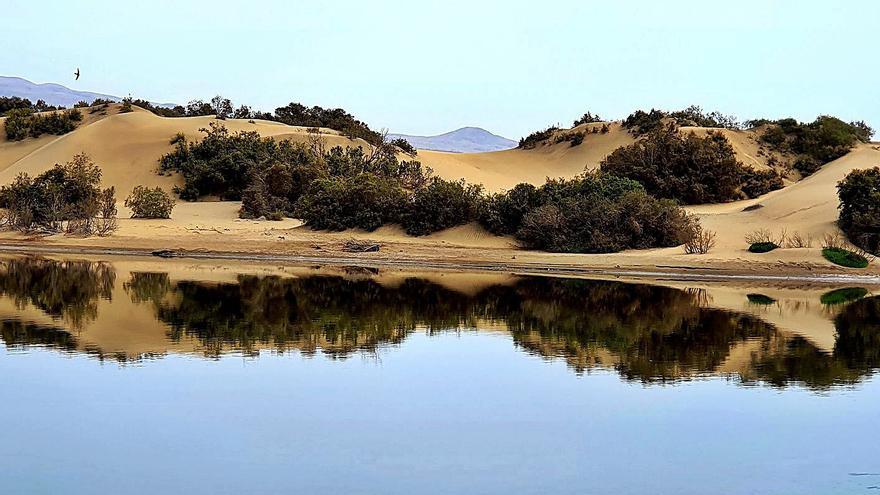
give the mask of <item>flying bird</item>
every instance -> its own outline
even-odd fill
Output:
[[[78,80],[80,76],[80,70],[78,67],[75,73],[74,72],[75,78],[75,80]]]

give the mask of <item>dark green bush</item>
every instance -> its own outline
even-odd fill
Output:
[[[137,185],[133,190],[129,196],[125,201],[124,205],[132,210],[132,218],[155,219],[169,219],[175,203],[174,199],[160,187],[151,188],[141,185]]]
[[[29,99],[12,96],[13,97],[0,96],[0,117],[11,110],[18,109],[24,109],[33,110],[34,106]]]
[[[576,127],[583,124],[602,122],[604,120],[598,115],[594,115],[590,112],[586,112],[582,117],[578,119],[573,122],[572,127]]]
[[[335,177],[315,180],[296,203],[295,214],[311,227],[316,229],[337,230],[356,228],[372,231],[385,224],[400,222],[402,212],[406,209],[407,195],[397,181],[370,173],[363,173],[352,177]]]
[[[550,180],[533,194],[521,194],[520,205],[528,203],[532,205],[522,217],[521,225],[516,232],[516,237],[528,248],[562,252],[579,252],[596,253],[655,247],[669,247],[684,243],[693,232],[694,221],[672,201],[656,199],[646,194],[641,185],[634,181],[605,174],[588,174],[571,180]]]
[[[293,216],[298,208],[305,215],[306,223],[316,228],[337,229],[357,226],[370,230],[378,227],[373,213],[365,212],[362,219],[344,207],[335,214],[335,219],[321,220],[312,206],[333,197],[355,199],[361,186],[365,195],[377,187],[396,191],[411,192],[425,187],[432,173],[417,161],[399,161],[396,157],[397,149],[391,146],[372,147],[368,153],[362,148],[347,148],[335,147],[325,152],[322,147],[260,137],[257,133],[244,131],[230,134],[221,123],[211,122],[204,139],[195,143],[189,143],[183,135],[176,135],[171,142],[176,148],[161,158],[161,171],[178,172],[184,177],[184,186],[176,189],[182,199],[195,200],[203,196],[213,195],[232,200],[242,199],[241,217],[246,218]],[[394,210],[379,215],[381,222],[399,221],[400,211]],[[299,200],[316,182],[323,180],[301,205],[297,206]],[[378,183],[365,183],[370,176]],[[393,204],[398,199],[396,195],[388,200]]]
[[[44,134],[62,135],[72,131],[76,128],[76,123],[82,120],[82,114],[77,108],[64,111],[59,110],[46,113],[34,113],[32,109],[20,108],[11,110],[7,114],[7,118],[5,122],[5,131],[8,139],[13,141],[31,137],[37,138]]]
[[[722,134],[711,132],[702,138],[693,133],[682,136],[673,125],[665,125],[632,144],[617,149],[602,161],[601,170],[606,173],[635,180],[642,184],[647,192],[656,197],[674,199],[686,204],[715,203],[740,199],[742,195],[740,190],[745,169],[737,160],[732,146]]]
[[[853,244],[872,253],[877,253],[880,248],[880,168],[876,167],[866,170],[852,170],[837,186],[840,201],[838,225]]]
[[[847,123],[837,118],[829,116],[821,116],[810,123],[803,123],[791,118],[776,120],[754,120],[747,123],[750,127],[767,126],[759,139],[778,151],[800,155],[794,166],[805,175],[813,173],[822,165],[845,155],[859,142],[867,142],[873,134],[873,130],[863,122]]]
[[[773,242],[757,242],[751,244],[748,249],[749,252],[756,253],[766,253],[774,250],[779,248],[780,246]]]
[[[846,267],[855,268],[864,268],[868,266],[868,260],[863,256],[857,253],[841,248],[824,248],[822,251],[823,256],[830,262]]]
[[[128,113],[133,111],[132,104],[132,98],[130,97],[125,97],[127,98],[123,98],[122,103],[119,110],[119,113]]]
[[[489,231],[498,235],[513,235],[520,228],[524,216],[531,210],[542,204],[541,194],[535,186],[525,183],[517,184],[512,190],[501,193],[497,193],[486,198],[480,216],[480,223]]]
[[[389,144],[398,148],[403,152],[408,155],[413,156],[417,156],[417,149],[410,144],[406,139],[402,138],[397,138],[390,141]]]
[[[520,139],[518,147],[522,149],[533,149],[540,143],[545,141],[551,138],[555,132],[560,129],[557,127],[549,127],[543,130],[534,132],[526,137]]]
[[[33,114],[32,110],[28,108],[16,108],[7,112],[7,117],[5,121],[5,131],[7,139],[11,141],[16,141],[24,139],[29,136],[30,132],[31,119]]]
[[[756,170],[750,167],[742,167],[741,178],[741,191],[749,198],[755,198],[775,190],[781,189],[784,184],[782,178],[776,170]]]
[[[449,181],[434,177],[425,187],[416,190],[413,196],[412,201],[403,217],[403,225],[409,235],[424,235],[477,220],[480,212],[482,199],[482,186],[467,184],[463,179],[458,181]]]
[[[809,176],[821,169],[822,163],[810,156],[801,156],[796,159],[793,165],[793,167],[801,173],[803,177]]]
[[[324,127],[336,130],[351,138],[361,138],[373,145],[381,145],[384,137],[379,133],[370,129],[366,124],[358,120],[352,115],[340,108],[332,109],[327,109],[317,106],[309,108],[301,104],[292,102],[283,107],[276,108],[274,115],[270,119],[290,125],[308,127]],[[266,118],[258,114],[257,118]]]
[[[243,190],[247,188],[255,178],[266,174],[277,173],[276,178],[282,177],[287,180],[269,182],[273,188],[293,203],[306,185],[298,181],[305,177],[315,177],[320,175],[320,159],[304,145],[287,141],[276,142],[273,138],[261,138],[257,132],[245,131],[231,134],[219,123],[211,122],[208,129],[202,129],[206,136],[199,142],[189,143],[183,135],[176,136],[172,142],[176,149],[160,158],[160,170],[166,172],[175,171],[184,177],[184,187],[176,189],[182,199],[196,200],[203,196],[218,196],[223,199],[234,200],[241,199]]]
[[[715,111],[706,114],[699,106],[693,105],[683,110],[671,112],[653,109],[649,112],[638,110],[627,117],[623,122],[623,127],[638,135],[649,133],[660,129],[666,121],[677,126],[692,126],[718,128],[738,129],[742,127],[734,116],[725,115]]]
[[[113,188],[100,190],[101,169],[84,154],[80,154],[64,165],[58,165],[34,178],[22,173],[11,184],[0,189],[0,196],[6,209],[6,224],[11,228],[23,231],[42,230],[52,232],[65,231],[83,235],[106,234],[115,228],[116,207]]]
[[[626,118],[622,124],[624,128],[638,135],[655,131],[661,128],[663,119],[668,116],[665,112],[654,109],[649,112],[645,112],[641,110],[637,110]]]

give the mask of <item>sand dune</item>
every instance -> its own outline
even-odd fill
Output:
[[[825,233],[835,231],[839,202],[835,185],[854,169],[862,169],[880,165],[880,154],[875,145],[862,145],[847,155],[826,165],[817,173],[801,181],[757,199],[724,204],[698,206],[687,208],[699,216],[703,225],[719,233],[718,250],[742,249],[744,242],[743,238],[746,233],[760,228],[769,229],[778,234],[783,228],[790,234],[797,232],[805,236],[812,236],[817,244]],[[746,206],[761,205],[758,209],[742,211]]]
[[[163,118],[141,109],[129,113],[117,114],[118,106],[113,105],[109,116],[91,122],[87,119],[74,131],[62,136],[44,136],[39,139],[0,143],[0,184],[7,183],[20,173],[39,174],[56,164],[65,162],[78,153],[86,152],[103,170],[103,185],[116,187],[119,196],[125,197],[136,185],[160,186],[167,189],[181,182],[178,177],[157,175],[158,159],[172,149],[170,139],[179,132],[191,139],[200,139],[203,134],[199,130],[218,120],[211,117]],[[229,119],[222,123],[231,131],[254,130],[263,135],[304,142],[307,138],[306,128],[290,126],[273,122]],[[328,145],[367,145],[361,141],[352,141],[332,130],[324,129],[322,133]]]
[[[837,206],[836,185],[850,170],[880,165],[880,147],[865,144],[808,178],[756,199],[731,203],[687,207],[698,216],[705,227],[718,233],[717,246],[705,256],[685,256],[680,248],[657,249],[605,255],[572,255],[517,251],[513,239],[491,235],[477,225],[467,225],[419,238],[409,237],[397,226],[386,226],[374,232],[349,231],[340,233],[314,232],[292,218],[278,223],[237,219],[238,202],[179,203],[170,220],[129,220],[126,208],[120,208],[120,230],[110,238],[81,239],[58,235],[40,239],[41,243],[126,248],[164,248],[295,254],[312,256],[338,252],[346,237],[376,240],[388,246],[375,259],[427,258],[452,262],[482,260],[532,266],[544,264],[607,266],[717,266],[721,263],[750,270],[779,266],[838,270],[822,259],[818,248],[823,234],[836,230]],[[48,136],[16,142],[0,141],[0,184],[7,183],[22,171],[34,176],[82,151],[91,155],[104,171],[103,184],[116,186],[120,200],[137,184],[170,188],[181,179],[156,174],[159,157],[171,149],[169,141],[178,131],[195,140],[201,136],[200,130],[216,120],[211,117],[163,118],[139,109],[128,114],[90,115],[75,131],[63,136]],[[468,154],[421,151],[418,158],[442,177],[484,184],[489,192],[511,187],[520,182],[542,183],[546,177],[571,177],[596,166],[610,151],[634,141],[634,137],[614,122],[608,134],[586,134],[583,144],[573,147],[567,142],[539,144],[535,149]],[[762,228],[814,237],[814,248],[778,250],[763,256],[746,252],[745,233]],[[309,137],[304,128],[263,121],[227,120],[223,124],[232,131],[254,130],[263,135],[304,141]],[[766,168],[768,156],[749,131],[724,131],[743,163]],[[353,141],[332,130],[324,130],[327,145],[364,145],[364,141]],[[5,231],[0,238],[21,240],[22,235]],[[761,208],[742,212],[746,206],[761,204]],[[707,129],[685,128],[700,133]]]
[[[89,154],[104,171],[103,185],[113,185],[122,196],[139,184],[169,188],[181,182],[178,177],[157,175],[158,159],[173,148],[168,141],[179,132],[196,141],[203,135],[199,130],[216,121],[213,117],[163,118],[138,108],[132,113],[118,114],[118,105],[111,105],[108,116],[84,112],[85,118],[75,131],[63,136],[48,136],[16,142],[0,141],[0,183],[7,183],[19,173],[38,174],[82,152]],[[575,132],[586,132],[583,144],[572,147],[569,142],[554,143],[554,137],[532,149],[518,149],[481,153],[452,153],[421,150],[416,158],[442,178],[455,180],[463,178],[472,183],[481,183],[490,192],[508,189],[521,182],[540,185],[549,177],[572,177],[588,169],[595,169],[605,157],[619,147],[633,143],[636,139],[618,123],[609,123],[610,131],[605,134],[588,132],[592,128],[602,124],[585,124],[570,130],[557,131],[557,135]],[[231,132],[246,130],[258,131],[261,135],[301,142],[308,140],[306,128],[290,126],[270,121],[230,119],[222,122]],[[742,163],[766,169],[766,160],[751,132],[721,130],[729,138]],[[321,129],[327,146],[369,146],[365,141],[349,139],[332,130]],[[704,128],[683,128],[684,131],[707,132]]]
[[[86,117],[76,130],[63,136],[48,136],[16,142],[0,141],[0,184],[8,182],[21,172],[36,175],[82,152],[89,154],[104,171],[103,184],[115,186],[120,194],[124,195],[138,184],[168,188],[180,183],[179,177],[157,175],[158,158],[172,149],[169,140],[179,132],[191,139],[198,139],[203,135],[199,130],[217,121],[212,117],[164,118],[140,109],[124,114],[118,114],[118,105],[111,105],[110,115],[102,118],[84,111]],[[633,142],[634,138],[617,124],[611,124],[611,132],[604,134],[587,134],[583,144],[572,148],[568,142],[542,145],[532,150],[517,149],[484,153],[451,153],[427,151],[419,152],[417,159],[434,170],[438,176],[449,179],[463,178],[473,183],[481,183],[490,191],[507,189],[522,181],[540,185],[548,177],[571,177],[583,172],[585,168],[595,168],[604,157],[618,147]],[[230,119],[222,122],[230,131],[252,130],[266,136],[302,142],[307,140],[306,128],[290,126],[268,121]],[[332,130],[321,129],[327,146],[368,146],[365,141],[349,139]]]

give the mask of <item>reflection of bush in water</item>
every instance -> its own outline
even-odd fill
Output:
[[[864,297],[869,293],[866,289],[858,287],[851,288],[843,288],[830,291],[824,294],[820,298],[820,303],[827,305],[834,305],[841,304],[857,300]]]
[[[568,362],[578,371],[583,371],[602,359],[602,351],[613,353],[616,369],[627,378],[648,381],[678,379],[693,373],[714,371],[726,358],[733,344],[752,338],[770,339],[775,333],[773,327],[754,317],[703,308],[698,304],[700,294],[662,287],[608,282],[536,279],[526,287],[516,285],[524,301],[520,312],[510,313],[507,320],[515,340],[524,347],[544,355],[556,355],[568,358]]]
[[[614,282],[525,277],[510,285],[491,286],[473,296],[459,293],[422,279],[408,279],[397,286],[383,286],[374,280],[325,276],[295,278],[240,276],[237,283],[171,282],[166,273],[136,273],[123,285],[134,302],[154,304],[158,319],[170,324],[170,338],[195,337],[214,354],[231,347],[252,351],[261,343],[311,353],[319,349],[332,356],[345,356],[353,352],[375,350],[379,345],[399,343],[417,328],[424,327],[429,332],[476,326],[481,319],[505,322],[518,346],[542,356],[564,358],[578,373],[596,365],[614,366],[625,378],[649,382],[682,379],[696,374],[717,372],[734,346],[748,341],[754,352],[735,368],[744,381],[761,381],[781,386],[797,381],[816,388],[854,382],[880,365],[880,298],[861,299],[844,308],[835,320],[838,335],[833,354],[822,352],[804,338],[780,336],[773,327],[756,317],[706,308],[704,294],[662,287]],[[21,259],[7,261],[0,275],[0,290],[20,306],[31,304],[54,316],[68,318],[75,326],[96,316],[98,298],[110,298],[115,276],[109,264]],[[2,327],[3,341],[11,345],[45,345],[65,349],[76,348],[74,338],[64,331],[7,321]]]
[[[862,377],[864,370],[849,367],[847,363],[848,359],[837,352],[831,355],[818,349],[803,337],[796,336],[788,339],[783,339],[773,342],[759,355],[753,357],[752,365],[759,380],[781,387],[794,382],[803,383],[814,388],[825,388],[837,384],[853,384]]]
[[[843,360],[847,367],[864,371],[880,366],[880,296],[874,296],[857,301],[847,306],[835,319],[835,327],[837,331],[834,354]]]
[[[206,284],[182,281],[174,287],[172,301],[157,306],[158,317],[171,325],[171,338],[178,339],[183,335],[194,335],[218,353],[225,344],[248,349],[259,343],[270,343],[280,348],[295,346],[306,352],[312,352],[319,347],[328,354],[344,354],[357,350],[371,350],[382,343],[398,343],[419,324],[432,329],[443,329],[467,324],[468,316],[463,296],[416,279],[407,280],[399,288],[387,288],[371,280],[349,280],[337,277],[312,277],[297,279],[274,277],[239,276],[239,284]]]
[[[142,272],[132,273],[130,280],[124,283],[124,289],[129,295],[132,301],[136,303],[149,302],[160,303],[165,296],[171,289],[171,283],[167,273]]]
[[[384,286],[370,279],[355,280],[328,276],[297,278],[241,276],[237,284],[178,283],[172,287],[172,297],[141,297],[155,301],[159,318],[171,325],[171,337],[196,336],[215,354],[227,347],[251,349],[260,343],[312,352],[318,349],[333,356],[345,356],[352,352],[374,350],[378,345],[399,343],[419,326],[431,332],[474,326],[479,319],[505,322],[518,346],[542,356],[564,358],[578,373],[598,364],[613,365],[625,378],[647,382],[674,380],[719,370],[735,345],[752,342],[756,353],[737,370],[743,381],[762,381],[781,386],[794,382],[820,387],[835,383],[851,383],[866,372],[866,349],[859,351],[843,332],[833,356],[820,351],[804,339],[779,336],[774,327],[753,316],[705,308],[700,293],[662,287],[613,282],[524,277],[512,285],[492,286],[471,297],[420,279],[408,279],[398,286]],[[874,340],[866,346],[874,352],[873,368],[880,343]],[[152,280],[144,286],[160,286],[165,283]],[[152,288],[143,293],[157,294]]]
[[[12,320],[0,321],[0,334],[5,345],[14,348],[35,345],[43,346],[72,351],[76,350],[76,340],[70,333],[65,330],[58,328]]]
[[[33,258],[7,259],[4,264],[5,270],[0,271],[0,293],[13,299],[20,309],[30,303],[54,318],[66,318],[74,328],[79,328],[84,323],[95,318],[97,314],[97,302],[99,298],[110,299],[115,279],[115,272],[109,264],[84,261],[59,261]]]

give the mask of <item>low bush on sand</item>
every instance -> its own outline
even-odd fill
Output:
[[[866,257],[852,251],[841,248],[824,248],[822,251],[823,256],[829,261],[838,265],[851,268],[866,268],[869,263]]]
[[[750,245],[747,251],[754,253],[766,253],[774,250],[779,248],[780,246],[773,242],[758,242]]]
[[[175,202],[172,196],[159,187],[154,188],[150,188],[140,185],[135,187],[133,191],[125,201],[124,205],[132,210],[132,218],[155,219],[165,219],[170,218],[171,212],[174,207]]]

